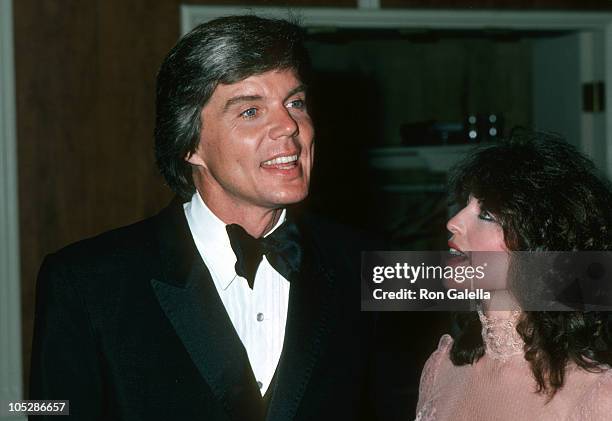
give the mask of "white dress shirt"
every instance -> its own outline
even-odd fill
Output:
[[[262,395],[266,392],[274,375],[282,350],[286,324],[290,283],[270,265],[265,256],[258,268],[255,278],[254,289],[250,289],[246,279],[237,275],[235,271],[236,257],[232,249],[226,229],[226,224],[213,214],[196,191],[190,202],[184,204],[184,209],[190,230],[198,250],[211,275],[213,282],[234,327],[246,350],[254,374]],[[284,222],[286,210],[283,210],[280,218],[268,235]]]

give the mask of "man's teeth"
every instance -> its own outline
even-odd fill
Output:
[[[292,155],[290,156],[284,156],[278,157],[268,161],[263,162],[264,165],[274,165],[290,163],[296,161],[297,161],[298,155]]]
[[[457,256],[464,256],[464,253],[454,248],[450,248],[449,251],[450,254]]]

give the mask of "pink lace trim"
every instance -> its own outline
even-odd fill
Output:
[[[503,362],[516,355],[520,355],[524,353],[524,343],[516,328],[521,312],[517,310],[513,311],[510,317],[499,318],[489,317],[479,310],[478,313],[482,326],[482,336],[485,346],[485,352],[492,358]]]

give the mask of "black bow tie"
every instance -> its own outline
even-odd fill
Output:
[[[302,259],[302,250],[300,242],[300,234],[296,224],[286,220],[282,225],[266,237],[256,239],[249,234],[239,224],[229,224],[226,228],[232,248],[237,258],[235,266],[236,273],[246,279],[251,289],[253,288],[256,271],[264,255],[275,270],[279,272],[284,278],[290,281],[299,270]]]

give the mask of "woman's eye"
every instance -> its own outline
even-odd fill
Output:
[[[257,109],[255,108],[250,108],[244,111],[240,114],[241,116],[249,119],[255,117],[257,113]]]
[[[493,216],[491,213],[485,210],[481,210],[478,216],[479,218],[479,219],[487,221],[496,222],[495,218]]]

